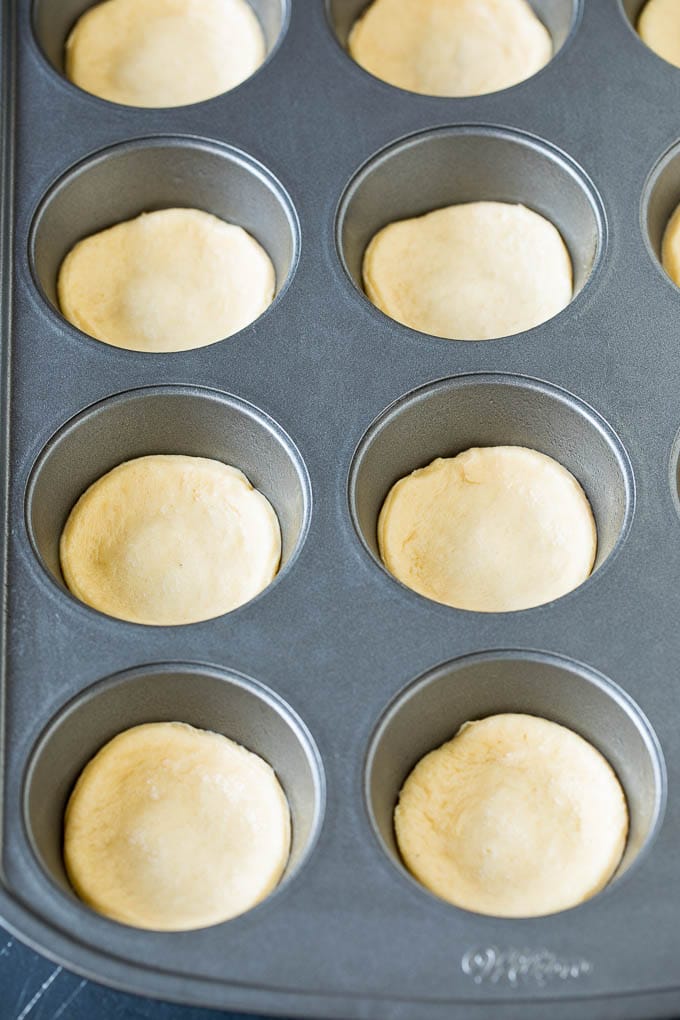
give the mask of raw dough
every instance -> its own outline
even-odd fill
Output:
[[[71,323],[89,335],[114,346],[136,351],[163,352],[187,350],[206,346],[231,335],[255,321],[274,300],[275,271],[267,253],[243,228],[227,223],[199,209],[176,208],[146,213],[90,236],[77,243],[62,262],[58,279],[58,298],[61,312]]]
[[[439,337],[467,340],[495,339],[527,330],[557,315],[572,299],[572,264],[560,233],[547,219],[521,205],[484,201],[445,207],[416,218],[391,223],[376,234],[366,249],[363,265],[364,286],[370,301],[388,316],[416,330]]]
[[[628,811],[623,791],[610,765],[595,748],[571,730],[541,718],[520,714],[503,714],[464,724],[453,739],[424,757],[406,779],[395,812],[395,828],[398,845],[406,866],[423,885],[440,897],[460,907],[480,913],[508,917],[539,916],[566,909],[588,899],[607,884],[621,860],[628,831]]]
[[[673,65],[680,67],[680,5],[677,0],[648,0],[639,17],[637,24],[638,33],[644,42],[659,56]]]
[[[261,758],[222,735],[175,722],[140,725],[122,732],[105,745],[83,770],[70,797],[65,814],[64,857],[68,877],[79,897],[95,910],[119,922],[146,929],[180,931],[216,924],[245,912],[266,897],[279,882],[290,853],[290,821],[287,800],[272,768]]]
[[[258,21],[247,0],[106,0],[88,9],[78,20],[66,43],[65,68],[67,77],[82,89],[109,101],[136,107],[173,107],[199,102],[228,91],[249,77],[264,61],[266,54],[264,38]]]
[[[531,76],[550,61],[553,52],[551,36],[525,0],[375,0],[354,26],[348,40],[349,52],[353,59],[373,75],[391,84],[413,92],[447,97],[480,95],[509,87]]]
[[[676,285],[680,286],[680,204],[675,210],[671,217],[664,233],[662,244],[662,263],[665,270]]]
[[[471,448],[453,458],[440,458],[396,482],[388,494],[378,520],[378,548],[387,569],[405,585],[435,601],[463,609],[485,612],[504,612],[528,608],[552,601],[577,587],[589,576],[595,559],[597,536],[593,515],[586,496],[576,479],[555,460],[534,450],[514,446]]]
[[[78,599],[115,618],[152,625],[179,625],[208,619],[227,613],[258,595],[271,581],[278,571],[281,549],[280,525],[272,506],[238,469],[210,459],[176,455],[153,455],[124,462],[97,480],[78,500],[68,518],[60,540],[61,569],[68,588]]]

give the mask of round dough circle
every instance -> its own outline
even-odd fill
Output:
[[[380,554],[387,569],[405,585],[432,600],[458,608],[483,612],[508,612],[548,603],[577,587],[589,576],[595,559],[597,536],[592,510],[583,489],[567,469],[548,456],[522,446],[471,448],[453,458],[440,458],[394,483],[380,511],[377,531]]]
[[[572,263],[560,233],[547,219],[521,205],[484,201],[444,207],[416,218],[393,222],[379,231],[368,244],[363,261],[364,288],[371,302],[389,317],[423,333],[449,339],[476,340],[497,339],[530,329],[558,314],[570,302],[573,294]]]
[[[481,95],[509,87],[533,75],[550,61],[553,51],[551,36],[525,0],[375,0],[355,24],[349,36],[348,49],[353,59],[373,75],[391,84],[416,93],[448,97]]]
[[[253,74],[266,57],[264,37],[258,21],[247,0],[105,0],[88,9],[77,21],[66,43],[65,68],[67,78],[84,90],[109,101],[136,107],[175,107],[203,101],[230,90]]]
[[[567,909],[593,896],[607,884],[621,860],[628,832],[628,813],[624,793],[610,765],[592,745],[567,728],[541,718],[520,714],[503,714],[464,724],[453,739],[422,758],[404,783],[395,812],[395,832],[402,858],[413,875],[434,894],[460,907],[483,914],[508,917],[539,916]]]
[[[270,258],[256,240],[243,229],[198,209],[177,208],[146,213],[83,239],[72,248],[60,267],[57,286],[60,310],[67,320],[89,335],[114,347],[154,353],[180,351],[204,347],[235,333],[258,318],[274,300],[275,272]]]
[[[639,16],[637,24],[637,30],[644,43],[661,58],[674,65],[680,67],[680,6],[676,0],[648,0]]]
[[[64,860],[68,876],[77,895],[93,909],[117,921],[140,928],[170,931],[188,930],[217,924],[247,911],[266,897],[278,883],[288,860],[290,845],[290,820],[287,799],[271,767],[263,759],[223,736],[179,722],[145,724],[126,730],[108,742],[84,768],[68,801],[64,825]]]
[[[663,267],[675,284],[680,286],[680,204],[674,211],[664,232],[662,243],[662,263]]]
[[[69,589],[80,600],[102,612],[119,619],[150,625],[180,625],[213,618],[243,605],[268,586],[278,569],[282,547],[278,519],[269,501],[252,486],[242,471],[214,460],[180,455],[154,455],[127,461],[104,475],[86,490],[71,511],[60,539],[61,572]]]

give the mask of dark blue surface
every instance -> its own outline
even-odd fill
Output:
[[[0,929],[0,1020],[129,1020],[234,1020],[253,1020],[252,1016],[177,1006],[116,992],[80,978],[33,952]]]

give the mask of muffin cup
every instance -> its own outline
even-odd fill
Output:
[[[285,290],[297,264],[300,243],[297,217],[289,197],[274,176],[252,158],[231,147],[204,140],[170,136],[139,139],[114,146],[90,156],[67,171],[52,185],[36,210],[29,235],[29,261],[35,285],[43,299],[61,317],[57,294],[57,278],[64,258],[78,241],[146,212],[175,207],[200,209],[246,229],[266,251],[275,267],[277,296]]]
[[[405,873],[394,835],[393,816],[400,789],[410,772],[422,757],[453,737],[463,723],[501,713],[524,713],[554,721],[578,733],[600,751],[616,772],[624,790],[629,808],[630,829],[625,851],[614,878],[606,888],[611,890],[650,846],[662,820],[666,793],[666,772],[658,741],[645,717],[625,693],[601,675],[577,662],[546,654],[515,650],[481,653],[447,663],[427,673],[399,694],[384,714],[371,740],[365,767],[365,795],[369,816],[380,845],[393,863]]]
[[[341,262],[350,279],[363,295],[362,264],[367,246],[376,233],[390,223],[418,216],[441,207],[478,201],[520,203],[548,219],[558,229],[570,253],[573,271],[573,301],[585,287],[600,261],[606,240],[605,216],[599,196],[583,170],[555,147],[527,134],[499,127],[470,125],[437,128],[404,138],[376,154],[358,170],[343,194],[336,216],[336,242]]]
[[[291,439],[265,414],[237,397],[197,387],[168,386],[127,391],[91,406],[63,426],[46,445],[31,471],[26,494],[26,522],[31,543],[42,568],[66,592],[58,558],[60,537],[70,511],[83,492],[101,476],[127,460],[152,454],[181,454],[218,460],[240,469],[255,488],[265,495],[278,515],[282,539],[281,571],[293,560],[306,535],[311,509],[311,494],[307,473],[301,458]]]
[[[593,574],[603,565],[623,541],[633,515],[635,485],[629,459],[618,437],[598,414],[571,394],[537,380],[502,374],[472,374],[443,379],[410,392],[390,406],[374,421],[361,441],[354,456],[349,475],[349,500],[351,517],[361,542],[376,562],[382,566],[377,541],[377,522],[384,500],[395,482],[438,457],[451,457],[471,447],[509,445],[528,447],[550,456],[570,471],[582,485],[592,507],[597,529],[598,544]]]

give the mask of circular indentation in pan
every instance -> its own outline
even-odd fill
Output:
[[[362,263],[365,250],[373,236],[390,222],[418,216],[438,207],[483,200],[520,203],[549,219],[561,233],[571,256],[574,278],[574,298],[583,289],[600,261],[606,238],[605,218],[601,201],[588,177],[568,156],[546,142],[526,134],[497,127],[477,126],[453,126],[426,131],[398,141],[371,158],[354,176],[340,201],[336,221],[336,239],[341,261],[350,278],[363,295]]]
[[[628,801],[630,828],[627,845],[614,882],[625,873],[649,846],[660,825],[665,802],[666,778],[662,753],[650,725],[637,706],[620,688],[586,666],[549,654],[511,650],[481,653],[443,664],[411,684],[388,707],[371,740],[365,766],[365,794],[371,823],[385,853],[405,873],[393,831],[393,814],[403,782],[420,758],[452,737],[463,723],[506,711],[537,715],[568,727],[593,744],[612,765],[624,789]]]
[[[619,6],[624,16],[628,22],[638,42],[646,48],[648,52],[652,53],[659,59],[670,69],[676,66],[669,62],[649,46],[641,37],[638,31],[637,26],[639,18],[648,0],[618,0]]]
[[[93,0],[33,0],[32,17],[33,32],[40,51],[51,67],[65,80],[65,48],[67,39],[76,22],[93,5]],[[287,28],[290,16],[290,0],[248,0],[262,28],[266,47],[266,63],[275,52]],[[69,82],[74,89],[81,90]],[[98,101],[105,101],[93,96]]]
[[[662,271],[666,279],[671,280],[662,264],[662,244],[665,231],[673,213],[680,203],[680,142],[677,142],[658,160],[646,180],[642,195],[641,212],[643,235],[651,255]]]
[[[149,454],[180,454],[218,459],[242,470],[253,485],[267,497],[278,515],[282,536],[281,572],[292,562],[306,535],[311,508],[310,484],[302,458],[291,440],[279,426],[254,406],[234,396],[195,387],[166,386],[127,391],[92,405],[64,425],[49,441],[33,467],[27,488],[26,505],[27,527],[33,547],[44,569],[66,591],[59,564],[59,540],[69,512],[79,497],[98,478],[122,462]]]
[[[220,732],[261,756],[273,767],[285,791],[291,809],[293,845],[283,881],[296,872],[311,850],[320,827],[324,806],[324,776],[318,752],[304,724],[282,700],[261,685],[242,676],[201,665],[157,664],[126,671],[92,686],[68,704],[47,727],[32,754],[24,785],[24,813],[29,839],[44,870],[63,889],[73,897],[62,860],[63,817],[68,797],[82,769],[103,745],[123,730],[145,722],[182,721],[200,728]]]
[[[95,153],[68,170],[53,184],[35,212],[30,234],[28,259],[39,291],[53,310],[60,314],[56,288],[59,269],[65,256],[79,240],[145,212],[174,207],[198,208],[244,228],[264,247],[275,267],[277,296],[283,292],[296,266],[299,252],[299,226],[291,200],[275,177],[254,159],[231,147],[202,140],[179,137],[155,137],[123,143]]]
[[[551,60],[559,53],[575,29],[581,14],[582,7],[581,0],[529,0],[530,5],[539,19],[548,30],[552,39],[553,53]],[[369,5],[368,0],[326,0],[326,11],[328,20],[335,37],[343,50],[347,50],[349,36],[354,23]]]
[[[383,502],[394,482],[440,456],[453,456],[473,446],[517,445],[531,448],[552,457],[569,470],[583,486],[594,513],[598,535],[598,550],[593,572],[597,571],[620,544],[628,530],[634,507],[634,480],[629,459],[618,437],[595,411],[566,391],[531,378],[499,374],[472,374],[443,379],[410,392],[386,409],[371,425],[356,450],[349,474],[350,513],[359,536],[374,560],[382,567],[377,542],[377,521]]]

